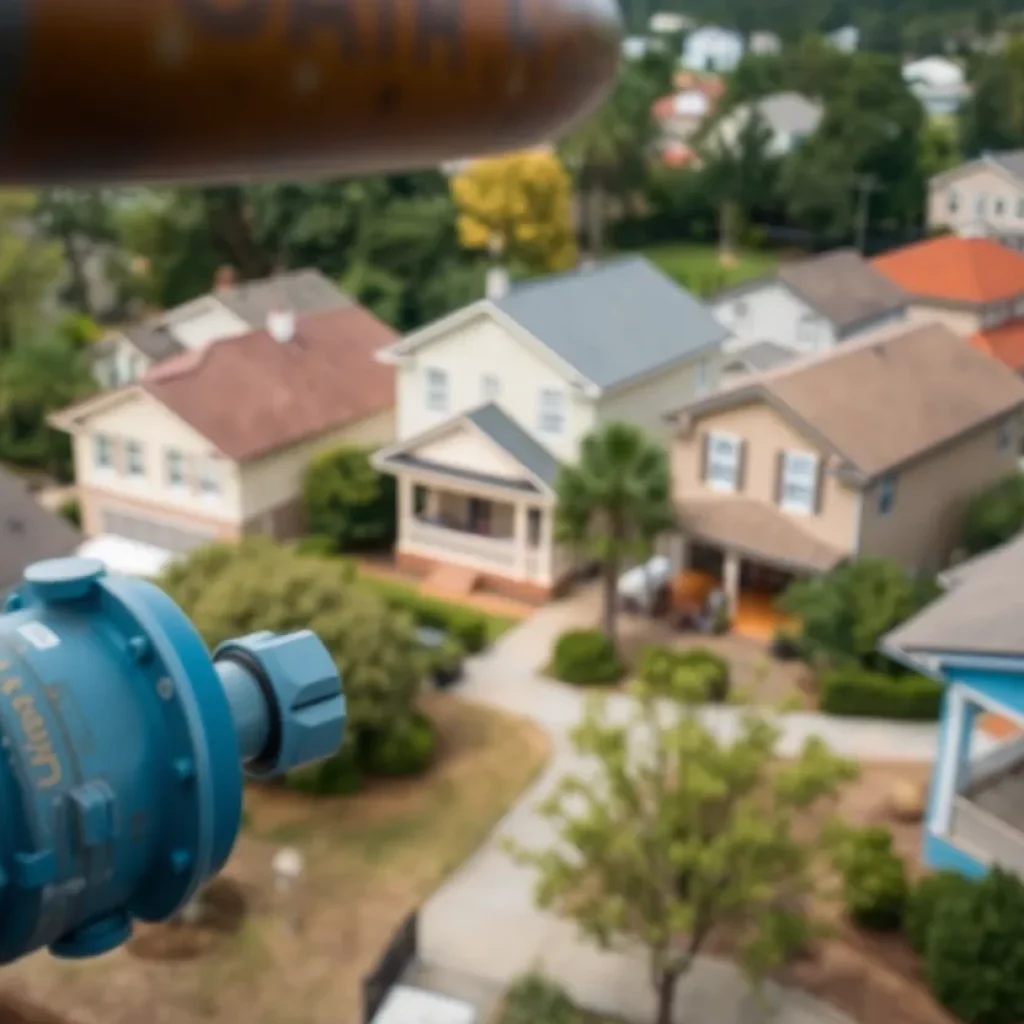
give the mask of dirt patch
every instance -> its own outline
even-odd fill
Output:
[[[196,899],[191,914],[187,913],[168,923],[140,926],[126,948],[129,953],[143,960],[182,961],[189,960],[208,954],[227,937],[237,934],[243,926],[248,911],[249,897],[242,885],[230,878],[220,877],[208,884]]]
[[[123,949],[95,961],[64,963],[41,953],[3,970],[2,986],[70,1019],[45,1024],[225,1024],[243,1017],[247,1024],[360,1024],[360,986],[402,919],[483,841],[501,816],[548,759],[547,736],[527,721],[470,704],[451,694],[430,694],[424,706],[437,725],[442,747],[437,763],[423,778],[375,786],[353,798],[317,799],[275,789],[251,789],[247,794],[248,824],[224,873],[248,896],[248,912],[237,931],[221,935],[203,955],[181,960],[146,960]],[[299,849],[306,863],[301,883],[285,906],[275,893],[271,863],[283,845]]]
[[[13,995],[6,995],[0,994],[0,1024],[73,1024],[68,1019],[56,1016]]]

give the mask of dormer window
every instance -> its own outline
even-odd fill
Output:
[[[449,379],[446,371],[435,368],[427,368],[426,373],[426,404],[429,411],[441,413],[447,412],[449,407]]]

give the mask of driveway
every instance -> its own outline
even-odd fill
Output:
[[[585,694],[543,678],[538,671],[550,654],[552,642],[562,630],[594,619],[576,601],[552,604],[505,636],[494,648],[468,665],[464,696],[535,720],[550,733],[555,753],[541,778],[504,819],[489,840],[449,878],[422,908],[420,923],[420,957],[428,969],[475,979],[492,993],[531,969],[541,969],[560,982],[580,1005],[600,1013],[638,1021],[652,1020],[654,1007],[645,959],[638,949],[603,953],[578,938],[573,926],[537,909],[533,902],[533,875],[512,862],[499,846],[505,835],[531,847],[549,845],[555,836],[534,808],[565,773],[587,771],[572,751],[567,734],[580,719]],[[681,984],[675,1017],[678,1024],[744,1024],[768,1020],[781,1024],[842,1024],[850,1020],[839,1012],[798,992],[773,988],[770,992],[770,1015],[753,999],[735,966],[722,962],[702,959]],[[843,755],[890,761],[931,760],[937,736],[936,726],[838,719],[812,714],[780,716],[783,753],[795,753],[808,737],[818,735]],[[738,709],[714,706],[704,711],[709,725],[725,737],[737,727]],[[632,712],[629,697],[617,693],[609,697],[609,713],[623,721]]]

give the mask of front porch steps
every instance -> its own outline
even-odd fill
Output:
[[[475,570],[462,566],[450,564],[440,564],[433,567],[424,580],[420,588],[423,593],[441,597],[467,597],[473,593],[480,580],[480,573]]]

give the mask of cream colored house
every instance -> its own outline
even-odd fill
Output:
[[[302,533],[301,481],[307,464],[319,452],[342,444],[376,448],[394,439],[394,371],[376,361],[377,353],[396,339],[393,331],[359,306],[349,306],[276,324],[274,334],[261,330],[171,358],[146,373],[138,382],[79,403],[52,417],[52,424],[72,435],[76,479],[88,552],[103,560],[115,571],[150,575],[180,554],[214,540],[233,540],[258,532],[285,539]]]
[[[1007,151],[987,154],[934,177],[929,184],[927,223],[930,230],[947,229],[964,236],[992,238],[1017,249],[1024,249],[1024,151]]]
[[[376,454],[375,465],[398,478],[400,502],[397,560],[418,571],[441,576],[447,589],[471,590],[480,585],[529,599],[544,599],[572,574],[574,561],[554,540],[555,486],[560,465],[575,460],[583,437],[610,420],[634,423],[667,444],[671,433],[664,415],[687,400],[716,386],[725,330],[697,300],[641,258],[629,258],[517,286],[503,296],[475,303],[403,339],[380,356],[397,370],[397,442]]]
[[[690,404],[675,417],[677,434],[673,449],[674,486],[683,539],[681,564],[718,577],[735,606],[745,590],[774,593],[794,578],[823,572],[852,557],[876,556],[892,559],[914,572],[934,574],[946,566],[956,544],[964,506],[974,493],[1014,471],[1024,411],[1024,381],[941,325],[933,323],[883,338],[852,341],[827,353],[797,360]]]

